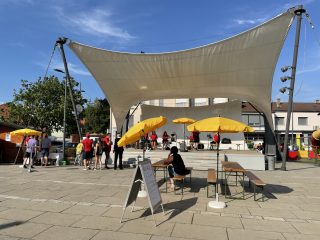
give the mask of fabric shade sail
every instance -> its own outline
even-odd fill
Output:
[[[266,116],[268,120],[272,123],[270,102],[271,102],[272,81],[275,67],[285,39],[294,18],[293,8],[256,27],[237,35],[221,41],[197,48],[176,52],[156,54],[124,53],[111,51],[88,46],[70,40],[68,44],[71,49],[84,64],[99,84],[109,102],[117,124],[117,129],[121,128],[129,108],[142,101],[156,99],[220,97],[248,101],[257,106]]]

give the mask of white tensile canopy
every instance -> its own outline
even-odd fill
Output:
[[[73,41],[69,41],[69,46],[89,70],[100,86],[109,102],[116,120],[117,127],[121,128],[127,113],[130,107],[142,101],[157,99],[188,98],[199,98],[220,97],[248,101],[257,106],[266,116],[269,122],[272,122],[270,107],[273,76],[275,67],[284,42],[295,15],[293,11],[288,11],[254,28],[235,36],[209,45],[187,50],[168,53],[154,54],[127,53],[115,52],[88,46]]]

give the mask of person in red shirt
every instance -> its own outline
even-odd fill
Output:
[[[89,168],[88,164],[91,158],[92,158],[93,142],[90,138],[90,136],[87,132],[86,137],[83,141],[82,140],[84,151],[83,155],[84,169],[82,170],[85,170],[89,169]]]
[[[151,139],[151,146],[152,150],[156,150],[157,146],[157,135],[155,131],[152,131],[152,133],[150,137]]]
[[[213,139],[216,144],[219,144],[220,142],[220,135],[218,131],[216,134],[215,134]]]
[[[103,145],[103,150],[105,154],[106,158],[105,156],[105,168],[108,169],[110,168],[107,165],[108,161],[110,157],[111,147],[112,144],[111,143],[110,133],[108,133],[105,138],[104,138],[102,143]]]

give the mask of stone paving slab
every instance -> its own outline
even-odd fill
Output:
[[[286,240],[319,240],[319,235],[312,235],[308,234],[308,235],[303,234],[287,233],[283,233],[283,237],[284,236]]]
[[[51,225],[39,224],[28,222],[22,222],[22,223],[14,227],[10,227],[6,228],[0,230],[0,234],[2,235],[6,235],[16,237],[27,238],[31,238],[47,229],[51,227]]]
[[[136,234],[130,233],[119,232],[109,231],[100,231],[99,233],[92,238],[92,240],[107,240],[105,239],[112,240],[120,240],[124,239],[137,240],[149,240],[151,236],[149,235],[144,234],[140,234],[134,233]]]
[[[81,215],[66,214],[49,212],[47,212],[43,214],[30,220],[30,222],[36,223],[40,223],[53,225],[60,226],[70,226],[76,222],[85,217]]]
[[[198,225],[205,225],[212,226],[221,227],[238,228],[243,229],[243,226],[241,222],[240,218],[228,217],[224,217],[212,215],[205,215],[195,214],[193,220],[193,224]]]
[[[296,233],[299,232],[295,229],[291,223],[290,223],[279,221],[266,220],[252,219],[241,219],[242,223],[243,223],[244,229],[256,230],[258,231],[277,232],[287,232]]]
[[[42,214],[44,212],[28,210],[21,209],[17,209],[11,208],[7,210],[5,210],[0,212],[0,218],[4,219],[8,219],[20,221],[26,221]]]
[[[233,229],[229,228],[227,229],[228,235],[228,239],[231,240],[255,240],[259,239],[278,240],[286,240],[286,239],[281,233],[277,232],[261,231],[238,229]]]
[[[156,227],[155,228],[155,223],[153,221],[149,221],[138,219],[130,219],[126,221],[125,220],[123,226],[118,230],[122,232],[137,233],[142,234],[153,235],[170,236],[171,233],[174,226],[174,224],[170,223],[163,223],[157,222],[158,226]]]
[[[78,166],[60,167],[36,168],[36,172],[30,174],[16,166],[0,165],[0,239],[63,239],[125,239],[175,240],[188,239],[263,239],[320,239],[320,188],[318,184],[320,177],[320,168],[309,164],[294,162],[288,162],[288,171],[253,171],[267,183],[266,192],[267,198],[265,202],[253,201],[252,190],[246,186],[246,200],[230,199],[225,199],[219,186],[220,200],[227,203],[227,208],[221,210],[208,208],[208,202],[216,199],[206,197],[206,171],[193,171],[192,185],[187,183],[183,196],[178,190],[176,195],[171,191],[164,193],[165,186],[159,173],[157,177],[160,187],[165,214],[159,209],[152,217],[147,198],[140,198],[136,200],[135,210],[131,213],[131,207],[126,208],[123,224],[119,221],[123,212],[123,205],[127,196],[134,169],[126,169],[122,171],[107,170],[97,171],[83,171]],[[233,187],[229,190],[239,192],[240,187]],[[158,225],[154,227],[154,217]]]
[[[92,215],[99,216],[104,214],[108,209],[108,207],[94,206],[93,205],[89,206],[80,204],[77,204],[63,211],[62,213],[69,214],[73,214],[88,215]]]
[[[38,240],[55,240],[59,239],[64,240],[85,240],[90,239],[98,233],[98,231],[96,230],[67,227],[57,226],[53,226],[47,230],[42,232],[33,238],[33,239]]]
[[[177,223],[174,227],[172,234],[172,236],[177,237],[189,239],[196,239],[211,240],[214,238],[213,237],[220,240],[228,240],[226,229],[226,228],[211,226],[207,226],[188,224],[181,224]]]
[[[92,229],[109,230],[114,231],[120,230],[118,229],[124,225],[121,223],[119,218],[102,217],[96,216],[86,216],[72,225],[74,227],[83,228],[83,229],[87,228]]]

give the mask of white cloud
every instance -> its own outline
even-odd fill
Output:
[[[12,5],[15,4],[13,5],[29,4],[31,5],[34,4],[34,0],[0,0],[0,6],[1,4],[6,5],[10,5],[8,4]]]
[[[81,68],[75,64],[68,62],[68,69],[71,76],[73,75],[90,76],[92,75],[87,71]],[[64,71],[64,67],[63,63],[59,63],[57,64],[53,63],[51,69],[60,69]]]
[[[252,25],[259,24],[265,21],[266,21],[267,18],[260,18],[256,19],[236,19],[233,21],[240,25]]]
[[[75,64],[74,64],[69,61],[68,64],[68,69],[71,76],[77,75],[84,76],[91,76],[91,74],[89,72]],[[60,69],[64,71],[64,66],[62,62],[58,62],[58,61],[53,59],[53,60],[50,65],[50,71],[53,71],[53,69]],[[47,69],[47,65],[44,64],[40,62],[35,63],[40,66],[44,69]],[[56,74],[58,73],[54,72],[55,75],[58,75]]]
[[[313,72],[320,71],[320,64],[318,65],[307,67],[303,68],[305,69],[299,70],[297,72],[297,74],[309,73]]]
[[[123,40],[130,40],[136,38],[130,34],[125,30],[119,27],[115,26],[115,25],[112,19],[113,14],[109,11],[103,11],[99,9],[95,9],[90,11],[77,13],[69,13],[71,12],[66,13],[62,8],[57,8],[58,14],[58,18],[64,22],[64,24],[71,26],[77,30],[75,31],[80,31],[91,35],[103,37],[110,37],[117,38]]]
[[[292,2],[284,4],[280,9],[283,11],[284,9],[284,11],[288,10],[288,9],[302,4],[305,8],[305,5],[307,5],[315,1],[313,0],[299,0],[301,1]]]

